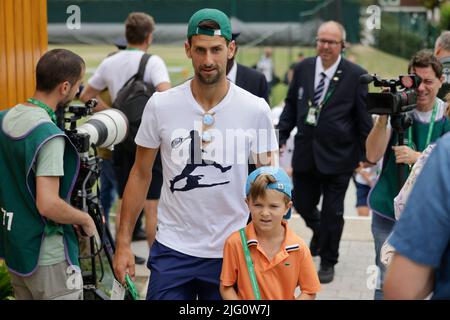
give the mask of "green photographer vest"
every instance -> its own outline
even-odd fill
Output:
[[[70,141],[59,128],[50,122],[40,123],[24,136],[17,138],[10,137],[3,130],[3,119],[7,112],[7,110],[0,113],[0,217],[0,257],[4,258],[9,269],[17,274],[24,276],[30,275],[37,270],[42,240],[44,236],[59,232],[63,235],[66,259],[70,264],[79,266],[78,255],[78,241],[73,225],[60,225],[46,219],[39,213],[35,203],[36,191],[36,179],[32,169],[35,164],[40,148],[51,139],[61,136],[66,138],[64,157],[64,176],[60,177],[60,183],[59,196],[68,202],[73,187],[78,174],[79,162],[77,151]]]
[[[397,135],[393,134],[388,145],[389,151],[388,155],[383,160],[383,167],[379,178],[376,184],[369,194],[368,202],[371,209],[378,214],[391,220],[395,220],[394,203],[394,199],[398,194],[400,187],[398,181],[398,168],[395,159],[395,154],[391,147],[397,144]],[[421,152],[426,148],[426,142],[428,131],[430,124],[426,123],[414,122],[412,126],[412,140],[415,146],[414,150]],[[449,118],[445,117],[435,122],[431,138],[431,142],[435,141],[447,132],[450,132],[450,123]],[[411,137],[405,134],[405,137],[410,141]],[[409,176],[409,167],[405,170]]]

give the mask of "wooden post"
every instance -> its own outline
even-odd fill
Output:
[[[46,0],[0,0],[0,109],[5,109],[24,101],[33,94],[35,87],[35,70],[37,62],[42,55],[47,51],[48,40],[47,27],[47,5]]]

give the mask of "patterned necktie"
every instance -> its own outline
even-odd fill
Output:
[[[321,79],[314,93],[314,105],[318,107],[319,103],[321,97],[324,90],[325,81],[326,75],[324,72],[321,72],[320,74],[322,78]]]

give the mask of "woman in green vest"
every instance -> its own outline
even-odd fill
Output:
[[[417,106],[412,112],[413,124],[405,133],[404,145],[398,145],[397,135],[388,124],[388,116],[379,116],[367,139],[366,144],[367,159],[371,162],[376,163],[383,157],[383,166],[378,181],[370,193],[368,202],[373,213],[372,220],[372,231],[374,238],[376,254],[376,263],[379,268],[379,282],[375,291],[375,299],[383,299],[382,285],[384,277],[385,267],[380,261],[380,249],[386,239],[391,232],[395,223],[394,205],[393,201],[401,187],[398,180],[399,165],[403,165],[405,171],[409,174],[409,169],[417,160],[426,147],[450,130],[450,124],[446,114],[447,103],[437,98],[437,94],[442,85],[443,80],[442,73],[443,66],[431,52],[423,50],[415,54],[409,63],[408,72],[420,76],[422,80],[420,86],[416,89],[417,99]]]
[[[36,68],[36,90],[33,96],[23,103],[0,113],[0,208],[0,258],[4,259],[9,270],[16,299],[82,299],[82,279],[79,267],[78,254],[78,241],[73,225],[79,226],[88,237],[95,233],[95,224],[89,215],[69,205],[68,201],[78,173],[79,161],[77,151],[64,133],[57,127],[55,112],[58,107],[67,105],[77,93],[84,74],[85,64],[81,57],[67,50],[57,49],[48,52],[41,57]]]

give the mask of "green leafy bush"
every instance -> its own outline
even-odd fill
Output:
[[[426,47],[427,47],[427,33],[429,32],[430,26],[423,15],[415,15],[404,13],[397,13],[383,12],[381,19],[381,29],[376,31],[377,47],[383,51],[404,58],[409,59],[418,51]]]
[[[450,28],[450,3],[448,2],[444,3],[440,6],[440,26],[442,30],[449,30]]]
[[[13,298],[13,289],[10,282],[10,277],[7,269],[3,261],[0,261],[0,300],[12,300]]]
[[[424,42],[422,38],[416,34],[411,32],[403,32],[400,38],[398,33],[392,30],[386,29],[380,33],[379,44],[379,48],[384,51],[404,58],[409,59],[418,51],[422,49]]]

